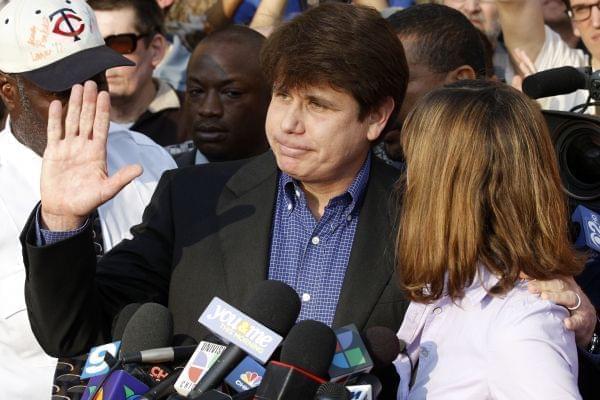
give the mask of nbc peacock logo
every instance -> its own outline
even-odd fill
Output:
[[[262,380],[261,376],[255,372],[246,371],[246,372],[240,375],[240,380],[252,388],[259,386]]]

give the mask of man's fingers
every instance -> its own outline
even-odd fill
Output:
[[[79,124],[82,105],[83,95],[83,85],[77,84],[72,87],[70,96],[68,104],[68,108],[66,117],[65,122],[65,138],[72,137],[78,135],[79,129]]]
[[[86,139],[91,137],[96,112],[97,92],[97,84],[93,81],[88,81],[84,83],[83,96],[83,101],[80,119],[79,135]]]
[[[552,292],[560,292],[565,290],[567,286],[564,280],[560,279],[555,279],[551,280],[544,281],[540,280],[530,281],[528,284],[529,291],[533,293]]]
[[[92,138],[101,142],[105,144],[108,133],[110,121],[110,99],[109,95],[107,91],[102,91],[97,94],[95,109],[95,117],[93,123],[93,129]]]
[[[143,170],[141,166],[137,164],[133,165],[129,165],[122,168],[114,174],[108,178],[105,184],[105,189],[102,194],[102,201],[103,203],[109,200],[117,194],[120,190],[134,179],[142,174]]]
[[[47,142],[48,146],[56,145],[60,141],[62,137],[62,105],[59,100],[55,100],[50,103],[48,114],[47,137]]]
[[[561,305],[568,308],[573,308],[578,305],[579,301],[575,292],[568,290],[569,291],[557,292],[542,292],[541,297],[546,300],[550,300],[556,304]]]

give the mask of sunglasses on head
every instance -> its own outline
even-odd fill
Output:
[[[106,45],[117,52],[121,54],[129,54],[133,53],[136,49],[138,40],[145,37],[149,36],[149,33],[143,34],[127,33],[125,34],[111,35],[104,38]]]

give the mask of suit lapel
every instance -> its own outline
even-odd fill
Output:
[[[392,276],[393,270],[393,218],[390,214],[391,191],[395,177],[382,169],[383,168],[374,157],[368,185],[361,211],[348,266],[341,291],[335,316],[333,326],[338,327],[353,323],[362,329],[385,288]]]
[[[276,164],[272,153],[268,152],[251,161],[243,167],[227,182],[225,191],[219,200],[218,209],[220,224],[219,233],[222,253],[224,258],[224,268],[229,294],[235,305],[241,305],[245,300],[255,284],[267,278],[268,262],[268,254],[270,246],[271,226],[276,193],[277,171]]]

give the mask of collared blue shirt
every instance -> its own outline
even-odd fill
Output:
[[[309,209],[305,195],[299,183],[283,172],[279,174],[278,189],[273,224],[268,279],[283,281],[294,288],[302,300],[302,305],[299,320],[314,319],[331,326],[333,322],[334,316],[349,260],[358,221],[360,206],[363,199],[369,177],[371,158],[370,152],[366,160],[346,192],[330,200],[318,222]]]

